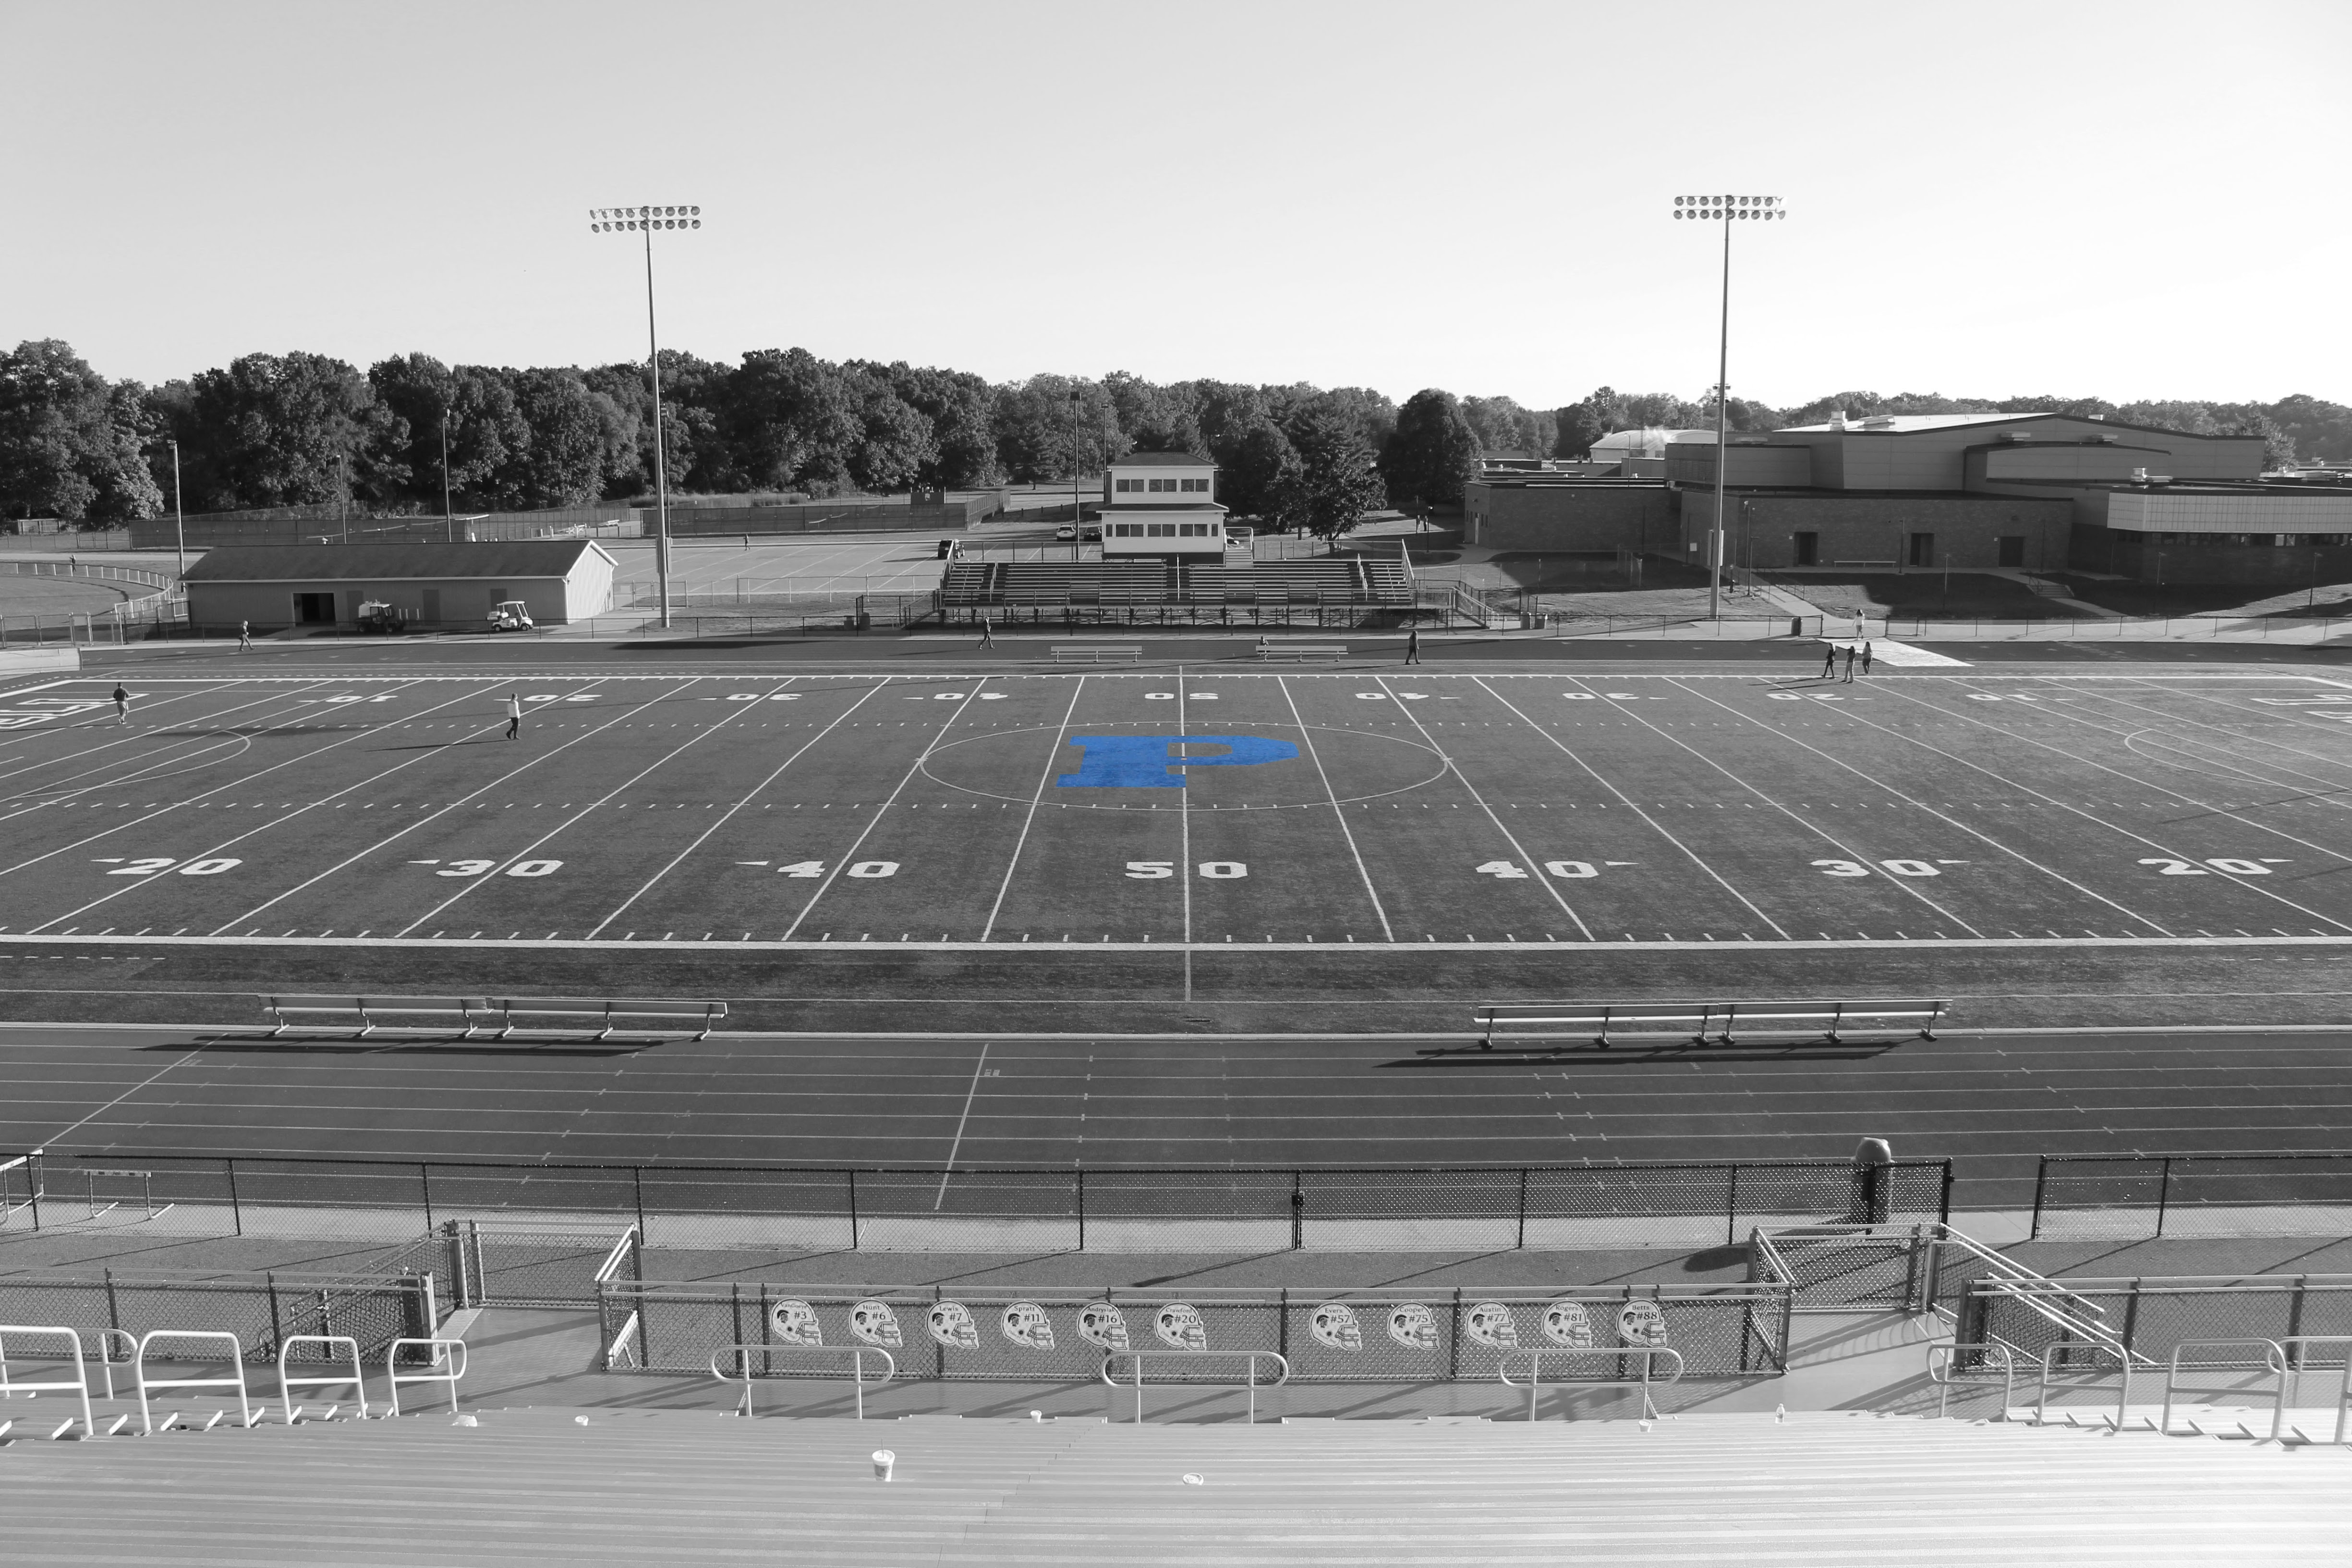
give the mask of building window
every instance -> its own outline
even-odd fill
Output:
[[[1169,482],[1165,479],[1152,478],[1148,482],[1149,491],[1154,493],[1163,492],[1167,489]]]
[[[1147,526],[1149,537],[1159,538],[1175,536],[1177,525],[1171,523],[1151,523]]]
[[[1132,523],[1114,524],[1113,532],[1114,537],[1126,538],[1140,537],[1142,532],[1142,525]]]
[[[1115,489],[1118,493],[1132,493],[1138,489],[1139,481],[1133,479],[1122,478],[1115,480]]]
[[[1206,537],[1208,531],[1206,524],[1180,524],[1181,537]]]
[[[1203,477],[1196,479],[1184,479],[1180,481],[1180,487],[1182,491],[1206,493],[1209,489],[1209,480]]]

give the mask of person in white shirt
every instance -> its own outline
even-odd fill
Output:
[[[510,693],[506,704],[509,724],[505,738],[509,740],[518,739],[522,713],[522,710],[519,695]]]

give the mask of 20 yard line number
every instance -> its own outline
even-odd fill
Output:
[[[243,864],[239,858],[214,858],[194,859],[182,863],[173,858],[144,858],[128,860],[105,874],[110,875],[152,876],[173,870],[182,875],[203,876],[225,873]],[[99,863],[105,863],[113,858],[103,858]]]

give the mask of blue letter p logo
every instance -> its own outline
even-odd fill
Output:
[[[1185,787],[1181,768],[1205,766],[1244,766],[1296,759],[1298,747],[1287,742],[1247,735],[1130,736],[1071,736],[1068,742],[1082,749],[1083,760],[1078,773],[1058,775],[1055,782],[1059,787]],[[1176,747],[1226,747],[1226,755],[1175,755]]]

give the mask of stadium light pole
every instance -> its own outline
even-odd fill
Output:
[[[660,626],[667,629],[672,624],[669,583],[669,538],[667,531],[666,474],[651,235],[655,231],[699,230],[699,207],[673,205],[592,209],[592,233],[636,232],[643,236],[646,270],[649,357],[652,376],[657,512],[656,559]]]
[[[1714,518],[1708,539],[1709,619],[1719,618],[1724,561],[1727,450],[1727,436],[1728,307],[1731,231],[1736,221],[1783,221],[1789,214],[1784,198],[1767,195],[1695,195],[1675,197],[1673,216],[1677,220],[1720,222],[1723,231],[1721,305],[1716,431],[1717,435]]]
[[[1074,563],[1080,558],[1081,519],[1079,437],[1080,394],[1074,382],[1068,395],[1072,422],[1073,506],[1072,543]]]

